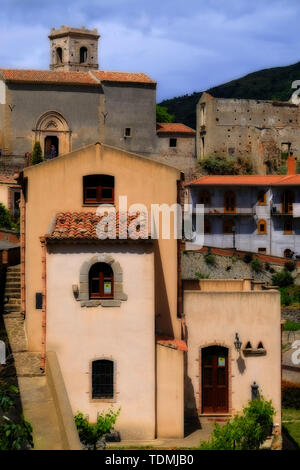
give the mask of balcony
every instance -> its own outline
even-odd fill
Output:
[[[214,216],[232,216],[230,217],[237,216],[248,216],[252,217],[255,213],[255,212],[254,208],[250,207],[251,208],[238,208],[233,212],[229,212],[224,210],[224,208],[217,209],[215,208],[205,207],[204,209],[204,213],[205,215]],[[195,212],[195,211],[196,210],[192,211]]]

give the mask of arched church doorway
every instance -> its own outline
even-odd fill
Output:
[[[44,151],[44,155],[45,159],[51,159],[57,157],[59,154],[59,140],[57,136],[46,136],[45,138]]]

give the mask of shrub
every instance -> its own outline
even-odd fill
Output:
[[[283,408],[287,408],[300,409],[300,384],[295,384],[291,382],[282,381],[282,404]]]
[[[296,267],[296,263],[293,261],[290,260],[286,261],[284,266],[285,270],[289,271],[290,272],[294,271]]]
[[[201,272],[196,272],[195,275],[196,278],[199,279],[207,279],[211,276],[209,274],[205,274]]]
[[[262,272],[263,268],[263,264],[262,263],[259,259],[255,258],[256,259],[252,259],[251,264],[250,262],[251,268],[254,272],[258,273]]]
[[[201,168],[203,171],[209,174],[222,175],[253,174],[253,167],[250,159],[243,157],[244,158],[238,157],[229,157],[221,155],[213,155],[207,157],[200,162]]]
[[[9,212],[7,208],[1,203],[0,204],[0,228],[12,229],[13,223]]]
[[[31,165],[34,165],[42,162],[43,161],[42,154],[42,149],[39,141],[36,141],[34,145],[31,160]]]
[[[22,418],[21,423],[14,423],[11,419],[6,416],[3,416],[0,421],[0,450],[19,450],[27,448],[28,444],[33,448],[32,432],[32,428],[30,424]]]
[[[214,255],[212,254],[207,254],[204,259],[206,264],[210,266],[215,266],[216,264],[216,260]]]
[[[253,254],[251,253],[246,253],[243,259],[245,263],[249,264],[252,260],[253,258]]]
[[[290,272],[286,270],[284,270],[282,271],[277,273],[272,276],[272,284],[276,286],[283,287],[285,287],[293,284],[294,280]]]
[[[290,295],[287,287],[283,287],[279,288],[279,289],[281,297],[281,305],[287,306],[291,305],[292,301],[292,299]]]
[[[300,330],[300,324],[299,322],[295,322],[288,320],[286,320],[284,326],[284,331],[296,331]]]
[[[19,392],[18,388],[3,381],[1,381],[0,384],[0,407],[3,412],[7,412],[10,408],[14,406],[14,399],[15,397]]]
[[[114,412],[111,408],[107,413],[101,413],[97,418],[97,422],[94,424],[89,423],[87,419],[83,415],[80,411],[74,418],[75,422],[78,432],[80,440],[84,445],[88,445],[93,446],[94,450],[96,449],[96,443],[103,438],[103,436],[113,430],[117,419],[120,413],[120,409]]]
[[[216,424],[215,425],[210,441],[200,443],[200,450],[257,450],[265,440],[269,434],[269,430],[272,422],[275,411],[272,405],[271,401],[266,401],[262,396],[261,399],[256,399],[248,403],[248,406],[243,409],[242,415],[237,415],[230,421],[223,426]]]

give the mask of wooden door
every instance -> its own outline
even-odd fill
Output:
[[[228,349],[223,347],[216,346],[213,346],[202,349],[202,413],[224,413],[228,412]]]

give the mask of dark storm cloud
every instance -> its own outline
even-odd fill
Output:
[[[189,0],[184,2],[175,0],[54,0],[47,2],[32,0],[0,0],[0,66],[7,67],[48,68],[49,59],[48,33],[51,27],[58,27],[63,24],[92,28],[97,27],[101,35],[100,52],[99,60],[101,68],[109,70],[134,71],[144,71],[159,82],[158,97],[163,98],[205,89],[257,69],[292,63],[300,60],[300,38],[298,33],[300,16],[300,2],[296,0],[226,0]]]

